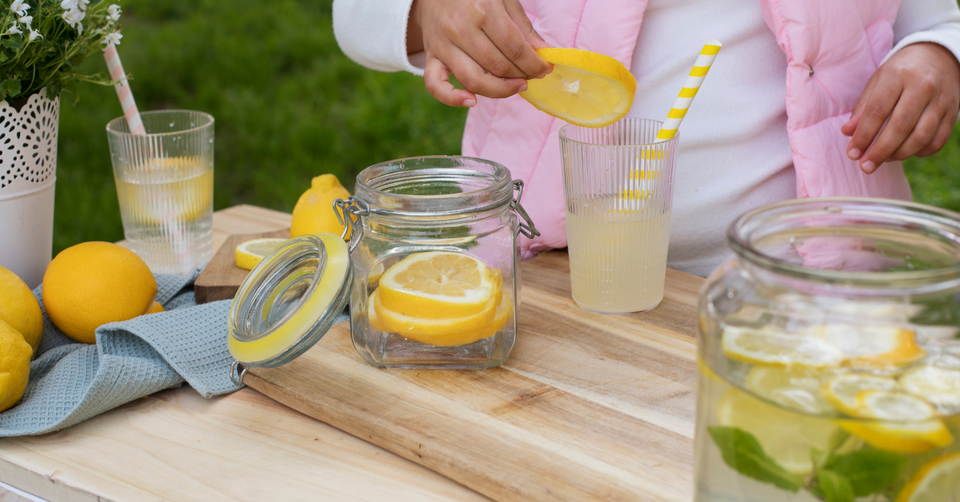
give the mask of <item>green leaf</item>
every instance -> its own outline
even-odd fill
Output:
[[[14,97],[20,94],[21,88],[21,84],[19,79],[9,78],[0,83],[0,90],[4,91],[8,96]]]
[[[821,492],[826,502],[853,502],[855,497],[853,488],[849,479],[835,472],[825,469],[817,470],[817,481]]]
[[[782,489],[794,492],[799,491],[803,484],[803,479],[787,471],[766,454],[755,437],[742,429],[731,427],[708,427],[709,433],[719,448],[726,464],[738,472],[759,481],[772,484]]]
[[[899,455],[893,453],[876,450],[859,450],[848,454],[832,457],[823,468],[843,476],[848,479],[856,496],[861,497],[880,492],[892,485],[897,479],[905,465],[906,459]]]
[[[22,42],[22,38],[16,38],[13,37],[2,40],[2,45],[8,48],[14,49],[18,49],[22,48],[23,44]]]

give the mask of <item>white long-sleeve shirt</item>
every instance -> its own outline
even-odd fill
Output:
[[[731,0],[723,3],[707,0],[649,0],[630,69],[639,83],[630,116],[664,119],[705,39],[712,36],[725,44],[720,56],[713,65],[681,127],[668,266],[704,277],[730,254],[725,242],[725,230],[738,215],[757,206],[796,197],[796,183],[786,126],[786,58],[763,19],[759,0]],[[422,76],[423,54],[406,55],[406,27],[412,0],[334,0],[334,31],[342,50],[359,64],[382,71],[407,71]],[[912,43],[931,42],[943,45],[960,60],[960,10],[955,0],[903,0],[894,28],[895,52]]]

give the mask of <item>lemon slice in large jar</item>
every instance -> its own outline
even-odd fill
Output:
[[[496,308],[500,291],[499,273],[493,273],[485,264],[474,258],[464,254],[449,252],[424,252],[411,255],[393,265],[383,273],[379,281],[378,296],[380,304],[392,313],[420,318],[446,320],[486,313],[488,321]]]
[[[903,375],[899,381],[905,391],[925,399],[935,405],[942,414],[955,414],[960,413],[960,370],[942,368],[934,366],[922,366]]]
[[[613,123],[625,116],[632,106],[637,84],[635,78],[624,65],[612,57],[579,49],[559,48],[544,48],[536,51],[545,60],[553,64],[553,71],[544,78],[529,80],[527,90],[519,94],[538,109],[550,115],[583,127],[602,127]]]
[[[723,332],[721,343],[722,349],[728,358],[743,362],[758,364],[820,368],[838,365],[843,359],[842,351],[818,337],[778,332],[773,328],[755,329],[728,327]]]
[[[813,449],[828,451],[832,434],[838,429],[829,419],[816,418],[783,409],[763,402],[737,389],[731,389],[722,396],[718,405],[717,416],[718,421],[722,426],[739,428],[753,435],[761,445],[764,451],[768,455],[789,472],[803,476],[811,473],[814,467],[812,456]]]
[[[925,357],[927,352],[916,343],[916,332],[895,326],[839,324],[829,324],[813,328],[814,333],[818,331],[825,341],[841,350],[845,357],[844,364],[857,368],[871,370],[893,369],[911,364]]]
[[[908,482],[897,497],[896,502],[932,502],[955,501],[960,493],[960,453],[954,453],[934,460],[923,466]]]
[[[753,367],[747,375],[744,382],[746,388],[757,395],[787,408],[818,415],[826,415],[835,414],[836,410],[820,391],[824,379],[829,378],[830,372],[803,368],[789,368],[777,366],[767,366],[759,365]]]
[[[860,416],[859,406],[857,396],[864,391],[873,390],[891,391],[898,388],[897,381],[891,378],[866,374],[849,373],[839,375],[825,382],[822,387],[822,394],[828,401],[847,415]]]
[[[899,453],[919,453],[938,447],[945,447],[953,443],[953,436],[941,420],[937,418],[937,412],[934,406],[920,398],[898,391],[876,390],[866,390],[857,394],[856,416],[877,420],[866,421],[844,420],[839,424],[850,433],[860,437],[872,446],[879,449]]]

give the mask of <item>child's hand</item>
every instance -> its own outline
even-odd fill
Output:
[[[914,155],[922,157],[934,154],[946,144],[957,120],[960,103],[960,64],[951,52],[936,43],[917,43],[906,47],[895,54],[874,73],[854,108],[850,120],[840,128],[843,134],[852,137],[847,149],[848,158],[860,161],[860,168],[868,174],[874,172],[880,164],[889,159],[902,160]],[[886,127],[877,135],[886,120]]]
[[[425,86],[429,93],[441,102],[453,106],[475,106],[477,94],[494,98],[508,97],[526,89],[526,79],[542,77],[551,71],[552,66],[537,55],[534,49],[548,46],[535,31],[517,0],[414,0],[411,10],[407,36],[408,52],[426,51]],[[449,81],[452,72],[466,90],[456,89]]]

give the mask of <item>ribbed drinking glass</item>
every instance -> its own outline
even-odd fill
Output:
[[[659,304],[663,295],[678,137],[654,144],[661,121],[627,118],[609,126],[597,129],[568,125],[560,130],[566,213],[566,223],[573,299],[584,309],[600,313],[623,314],[651,310]]]
[[[141,113],[147,135],[132,135],[123,116],[108,122],[107,130],[125,238],[130,248],[145,261],[153,272],[186,275],[210,260],[212,253],[213,174],[214,162],[214,118],[206,113],[182,110],[167,110]]]

